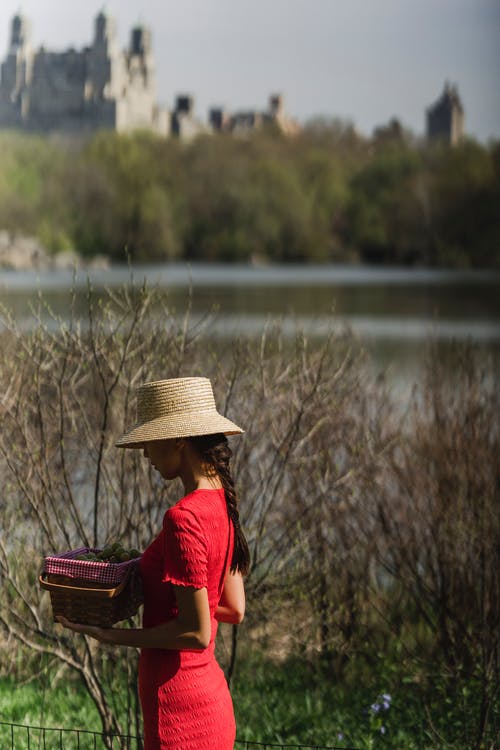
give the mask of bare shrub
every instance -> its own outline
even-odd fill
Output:
[[[400,631],[420,665],[425,703],[425,686],[439,678],[448,682],[450,693],[461,692],[465,680],[473,683],[480,711],[467,712],[470,747],[481,747],[498,698],[500,643],[500,434],[499,430],[500,396],[498,381],[491,363],[469,346],[454,346],[446,359],[439,355],[434,347],[430,349],[423,387],[416,394],[405,440],[394,455],[390,468],[391,484],[385,485],[377,503],[380,523],[379,556],[402,594],[401,603],[404,608]],[[408,621],[414,623],[410,632],[407,626]]]
[[[133,285],[99,299],[88,289],[88,317],[39,325],[25,334],[7,319],[0,373],[2,421],[0,461],[6,484],[0,557],[0,573],[6,594],[0,620],[7,637],[28,648],[27,654],[48,654],[79,674],[97,706],[105,732],[137,731],[138,717],[134,657],[61,632],[51,623],[47,597],[42,596],[36,583],[42,556],[83,544],[100,545],[115,539],[143,549],[160,530],[163,511],[179,495],[180,487],[162,485],[147,467],[138,451],[116,451],[113,440],[135,419],[134,386],[149,379],[202,374],[211,377],[220,409],[246,427],[245,439],[234,442],[234,469],[242,501],[242,516],[251,544],[252,570],[248,580],[248,598],[252,603],[249,626],[275,621],[274,604],[285,595],[289,581],[313,559],[318,526],[308,520],[317,512],[316,499],[347,483],[367,445],[363,408],[353,407],[359,402],[361,353],[350,336],[337,336],[314,348],[299,334],[293,343],[282,337],[279,326],[265,331],[260,339],[218,343],[205,336],[209,322],[177,318],[151,290]],[[297,642],[317,641],[321,650],[332,648],[329,607],[317,618],[313,604],[313,618],[298,630]],[[232,628],[224,658],[230,678],[236,662],[237,630]],[[112,665],[126,674],[129,690],[112,690]],[[302,592],[296,585],[288,605]],[[328,557],[319,580],[325,583]],[[337,451],[329,451],[331,440],[338,441]],[[322,594],[325,606],[331,587]],[[318,628],[323,628],[322,642],[317,639]]]

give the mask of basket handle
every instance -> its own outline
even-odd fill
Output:
[[[113,597],[121,593],[128,581],[132,571],[130,569],[117,587],[111,588],[110,587],[102,588],[74,586],[50,582],[45,579],[43,573],[39,575],[39,583],[42,588],[51,591],[58,591],[69,590],[74,591],[77,587],[79,591],[86,592],[91,592],[95,594],[101,594],[105,596]]]

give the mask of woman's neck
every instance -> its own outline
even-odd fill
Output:
[[[222,488],[222,483],[220,477],[212,466],[206,462],[202,460],[192,445],[187,441],[182,441],[182,458],[180,470],[180,475],[186,494],[198,489],[217,489]]]
[[[188,477],[181,477],[186,495],[198,489],[222,489],[222,484],[220,479],[217,475],[213,476],[201,475],[195,476],[195,475]]]

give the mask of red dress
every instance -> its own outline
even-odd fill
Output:
[[[215,640],[218,624],[214,616],[222,591],[224,579],[232,557],[233,543],[233,529],[228,517],[223,489],[198,489],[184,497],[165,513],[162,531],[142,555],[141,566],[144,594],[143,627],[152,627],[176,617],[177,608],[173,584],[207,588],[212,632],[209,646],[203,650],[141,649],[139,665],[139,691],[144,721],[145,750],[232,750],[235,739],[235,723],[232,703],[225,677],[214,656]]]

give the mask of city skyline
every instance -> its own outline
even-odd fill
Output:
[[[197,114],[205,121],[210,107],[219,105],[229,110],[263,108],[272,92],[282,92],[287,113],[303,122],[315,116],[337,117],[352,122],[365,136],[394,117],[418,136],[425,132],[425,111],[441,94],[445,80],[457,85],[465,110],[465,132],[483,141],[500,137],[500,101],[497,78],[500,67],[500,6],[493,0],[410,0],[403,5],[400,0],[379,0],[376,8],[361,0],[338,1],[320,0],[252,0],[183,0],[182,5],[161,3],[156,0],[122,3],[110,0],[104,10],[116,19],[119,45],[126,46],[131,28],[139,22],[152,29],[154,58],[156,62],[158,101],[171,108],[178,93],[193,95]],[[87,46],[92,39],[94,18],[102,7],[68,7],[60,0],[25,0],[21,6],[11,0],[4,0],[0,9],[0,58],[6,54],[12,18],[19,10],[31,22],[33,46],[57,50]]]

